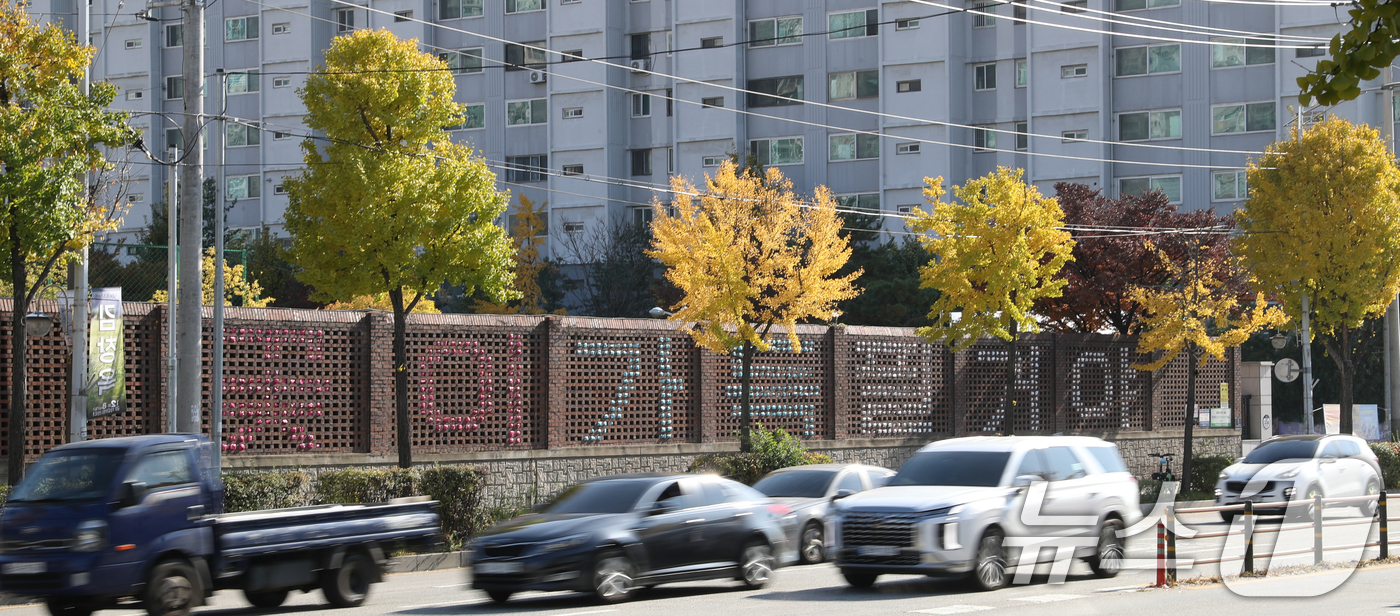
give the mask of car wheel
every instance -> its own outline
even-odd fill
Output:
[[[63,597],[55,597],[51,596],[46,599],[46,606],[49,613],[53,616],[90,616],[95,610],[92,605],[80,599],[75,599]]]
[[[1238,512],[1232,511],[1221,511],[1219,513],[1221,518],[1224,523],[1228,526],[1232,523]]]
[[[255,607],[261,609],[273,609],[281,606],[285,601],[288,595],[288,591],[284,590],[261,592],[252,592],[244,590],[245,599]]]
[[[1321,512],[1316,510],[1315,497],[1319,496],[1326,497],[1316,484],[1311,484],[1299,499],[1291,502],[1285,513],[1285,519],[1290,518],[1298,522],[1313,522]]]
[[[1119,534],[1123,527],[1122,522],[1115,519],[1105,520],[1100,529],[1096,553],[1089,561],[1090,567],[1098,578],[1113,578],[1122,570],[1124,550],[1121,538]]]
[[[996,590],[1004,587],[1008,583],[1006,558],[1003,546],[1004,538],[1000,530],[994,528],[985,532],[979,542],[973,571],[971,572],[970,579],[976,588],[986,591]]]
[[[609,551],[600,555],[595,562],[593,577],[593,586],[595,597],[604,603],[616,603],[629,599],[634,595],[636,588],[634,581],[636,568],[622,551]]]
[[[1366,517],[1374,517],[1378,509],[1378,501],[1374,500],[1363,501],[1360,507],[1362,515]],[[1375,479],[1368,480],[1366,488],[1363,494],[1366,496],[1376,497],[1379,492],[1379,486]]]
[[[325,572],[322,582],[322,590],[328,602],[333,606],[339,608],[356,607],[363,604],[368,596],[371,585],[376,576],[374,563],[362,554],[351,554],[346,556],[339,568]]]
[[[487,594],[495,603],[502,604],[507,603],[513,594],[513,592],[505,590],[487,590]]]
[[[820,523],[812,522],[804,528],[801,535],[800,552],[801,559],[803,564],[817,564],[823,562],[825,549],[824,542],[824,531]]]
[[[147,594],[145,598],[145,608],[150,616],[187,616],[198,603],[202,595],[198,574],[191,565],[182,561],[167,561],[157,565],[152,571],[147,587]]]
[[[849,570],[844,569],[840,572],[851,587],[863,589],[870,588],[877,580],[878,574],[869,572]]]
[[[760,589],[767,585],[772,579],[775,566],[775,561],[771,547],[766,544],[758,542],[751,542],[745,546],[741,561],[741,580],[747,589]]]

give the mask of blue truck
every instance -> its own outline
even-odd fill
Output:
[[[257,608],[280,607],[290,591],[322,590],[327,601],[338,608],[362,605],[372,584],[381,581],[386,549],[402,545],[414,547],[440,542],[440,525],[435,503],[426,501],[364,505],[332,505],[224,514],[220,475],[211,465],[211,443],[201,435],[161,434],[87,441],[55,447],[37,461],[11,493],[0,520],[0,592],[43,598],[53,615],[85,616],[99,609],[143,607],[151,616],[184,616],[220,589],[238,589]]]

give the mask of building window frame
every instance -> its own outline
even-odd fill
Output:
[[[1024,151],[1028,150],[1029,142],[1029,126],[1028,122],[1016,122],[1013,127],[1016,132],[1014,136],[1015,150],[1020,151]]]
[[[827,40],[842,40],[864,38],[878,35],[878,28],[879,22],[878,9],[861,9],[852,11],[836,11],[827,13]],[[856,23],[855,15],[859,15],[859,24]]]
[[[1028,64],[1028,59],[1024,58],[1014,59],[1014,88],[1024,88],[1028,86],[1029,77]]]
[[[828,74],[828,102],[864,99],[879,98],[879,69],[865,70],[836,72]]]
[[[896,81],[896,93],[902,93],[921,92],[921,79],[914,79],[910,80]]]
[[[249,70],[232,72],[226,74],[226,86],[228,95],[235,95],[252,93],[256,93],[260,91],[261,75],[259,69],[247,69]]]
[[[337,35],[351,32],[355,30],[355,16],[353,8],[341,8],[334,10],[335,26]]]
[[[443,51],[438,54],[439,59],[448,65],[449,71],[452,75],[473,74],[483,73],[483,47],[473,47],[460,49],[453,51]]]
[[[1114,12],[1126,12],[1164,8],[1180,7],[1180,0],[1114,0]]]
[[[805,76],[801,75],[787,76],[748,80],[746,89],[753,93],[748,94],[748,107],[769,107],[804,104],[805,100]]]
[[[750,140],[749,152],[758,158],[759,164],[766,166],[800,165],[805,163],[805,145],[803,136],[777,136]],[[795,159],[791,156],[793,152],[797,153]],[[773,162],[780,158],[782,162]],[[784,154],[780,157],[775,154]]]
[[[462,19],[480,18],[484,16],[484,0],[439,0],[438,7],[439,21],[444,21]]]
[[[803,18],[799,15],[791,15],[771,18],[748,20],[748,47],[773,47],[799,45],[803,43]]]
[[[997,150],[997,131],[994,125],[973,126],[973,152],[993,152]]]
[[[652,96],[646,93],[630,93],[631,111],[631,118],[651,118]]]
[[[225,42],[239,42],[255,40],[259,39],[259,26],[260,18],[256,15],[225,18]]]
[[[1216,136],[1269,132],[1277,131],[1277,101],[1264,101],[1217,104],[1211,106],[1211,135]],[[1234,124],[1237,120],[1222,115],[1232,108],[1238,108],[1240,116],[1238,120],[1241,130],[1228,130],[1226,123]],[[1260,122],[1267,117],[1269,126],[1263,126]],[[1223,125],[1227,130],[1222,130]]]
[[[183,23],[176,23],[174,24],[166,24],[164,29],[163,44],[163,48],[178,48],[183,46]]]
[[[972,29],[994,28],[996,25],[996,6],[1001,3],[997,2],[976,1],[971,3],[971,9],[973,20]]]
[[[1211,42],[1211,70],[1218,70],[1267,65],[1275,64],[1277,54],[1270,41],[1262,39],[1238,37],[1212,37]],[[1245,45],[1268,45],[1266,47]]]
[[[1145,191],[1149,192],[1160,189],[1167,197],[1170,204],[1180,204],[1184,201],[1181,192],[1183,186],[1182,179],[1182,174],[1162,174],[1160,175],[1147,175],[1118,177],[1116,183],[1120,197],[1129,196],[1136,196]],[[1125,190],[1124,182],[1147,181],[1146,189],[1132,190]],[[1174,181],[1176,188],[1175,201],[1163,184],[1169,184]]]
[[[996,74],[997,62],[985,63],[973,65],[974,75],[974,91],[988,91],[995,90],[997,86],[997,76]]]
[[[535,98],[531,99],[522,99],[507,101],[507,127],[532,126],[530,125],[548,124],[548,98]],[[522,118],[527,121],[515,121]]]
[[[835,163],[862,160],[878,160],[880,156],[880,136],[875,134],[861,133],[834,133],[828,135],[828,162]]]
[[[1178,107],[1161,109],[1124,112],[1118,113],[1115,119],[1118,125],[1119,142],[1125,142],[1167,140],[1181,139],[1181,117],[1182,109]],[[1144,115],[1146,124],[1147,136],[1143,138],[1126,139],[1122,136],[1124,128],[1123,124],[1124,116]],[[1168,129],[1166,133],[1159,133],[1159,136],[1153,136],[1153,131],[1155,126],[1166,126]],[[1170,129],[1173,125],[1173,115],[1175,119],[1176,134],[1172,135]]]
[[[896,155],[920,154],[921,150],[921,142],[896,143]]]
[[[256,175],[227,176],[224,197],[225,201],[234,201],[246,199],[257,199],[261,197],[261,175]]]
[[[1073,130],[1062,131],[1062,143],[1071,143],[1086,142],[1088,139],[1088,129],[1071,129]]]
[[[1164,43],[1162,44],[1136,45],[1119,47],[1114,49],[1114,78],[1130,78],[1157,75],[1178,74],[1182,72],[1181,59],[1181,43]],[[1144,72],[1123,72],[1125,68],[1125,55],[1131,53],[1135,55],[1139,50],[1143,51],[1142,66]],[[1158,50],[1175,49],[1175,61],[1164,66],[1165,56]],[[1133,71],[1137,67],[1128,67]]]
[[[537,12],[546,10],[548,4],[547,0],[505,0],[505,14],[519,14]],[[527,8],[520,8],[523,3]]]
[[[1212,202],[1239,201],[1248,198],[1247,172],[1243,170],[1233,170],[1229,171],[1212,171]],[[1223,195],[1221,189],[1228,185],[1230,189],[1229,195]],[[1229,180],[1222,181],[1226,176],[1230,176]]]
[[[548,180],[548,155],[543,154],[539,155],[506,156],[506,182],[515,183],[542,182]]]
[[[1083,64],[1061,65],[1061,79],[1074,79],[1087,77],[1088,71],[1087,63],[1081,63]]]
[[[629,149],[630,169],[632,177],[649,176],[653,173],[653,148]]]

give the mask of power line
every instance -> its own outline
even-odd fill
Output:
[[[1146,29],[1155,29],[1192,34],[1238,36],[1279,41],[1288,40],[1318,44],[1326,44],[1329,40],[1319,37],[1301,36],[1277,33],[1262,33],[1213,27],[1184,24],[1142,17],[1126,13],[1117,13],[1066,4],[1053,0],[1028,0],[1032,2],[1042,3],[1057,7],[1053,9],[1030,6],[1033,10],[1048,11],[1060,15]],[[1092,17],[1086,14],[1112,16],[1108,18]],[[1119,33],[1107,31],[1113,36]],[[1164,24],[1160,26],[1152,24]]]

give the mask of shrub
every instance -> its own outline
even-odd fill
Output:
[[[1191,481],[1187,490],[1191,492],[1213,495],[1219,474],[1227,467],[1234,463],[1234,459],[1224,456],[1195,456],[1192,461]]]
[[[318,500],[324,503],[382,503],[392,499],[418,495],[415,489],[419,473],[418,469],[396,468],[350,469],[333,470],[321,474],[317,483]]]
[[[696,458],[688,468],[688,472],[716,473],[751,486],[765,475],[776,469],[809,464],[828,463],[832,461],[829,456],[808,450],[800,440],[781,429],[767,430],[760,424],[755,424],[751,436],[753,448],[752,453],[719,453],[705,454]]]
[[[306,506],[314,503],[315,497],[311,490],[312,482],[310,474],[301,469],[279,469],[262,471],[236,471],[222,473],[224,495],[224,511],[229,513]]]
[[[459,547],[469,538],[489,526],[492,521],[488,512],[483,509],[482,500],[486,473],[482,468],[467,466],[435,466],[433,467],[404,469],[400,468],[346,469],[331,471],[322,474],[317,483],[319,501],[329,503],[376,503],[409,496],[424,495],[438,502],[444,537],[452,548]]]
[[[1392,442],[1370,443],[1373,452],[1377,455],[1383,476],[1383,480],[1387,488],[1400,488],[1400,444]]]

